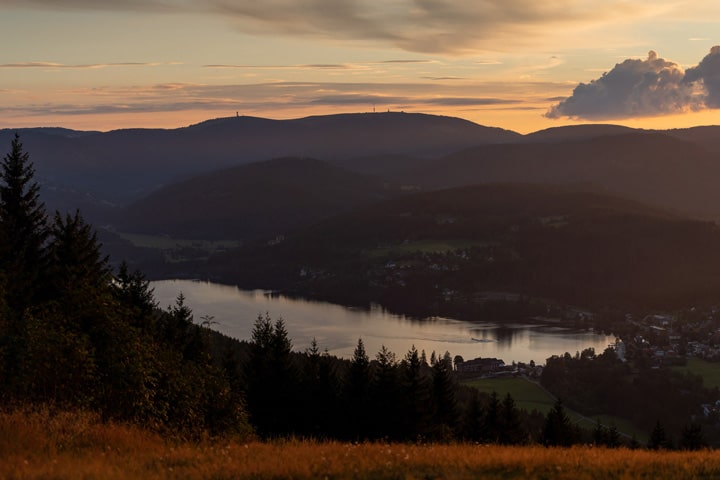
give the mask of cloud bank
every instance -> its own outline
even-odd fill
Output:
[[[425,53],[477,53],[478,48],[506,49],[519,45],[533,45],[540,39],[546,39],[549,32],[602,24],[610,25],[618,20],[647,15],[647,10],[624,0],[476,0],[311,0],[307,1],[287,0],[115,0],[109,1],[87,0],[0,0],[0,7],[62,11],[143,12],[154,13],[186,13],[221,17],[239,31],[256,34],[314,37],[322,39],[377,42],[414,52]],[[657,0],[658,8],[671,0]]]
[[[685,70],[676,63],[659,57],[656,52],[650,51],[645,60],[629,59],[616,65],[613,69],[587,84],[581,83],[574,89],[571,96],[552,106],[544,116],[554,119],[564,117],[592,120],[618,119],[647,116],[655,116],[701,110],[708,108],[720,108],[720,46],[713,46],[709,54],[696,66]]]

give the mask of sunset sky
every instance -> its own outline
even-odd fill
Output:
[[[485,125],[527,132],[564,124],[600,122],[650,128],[669,128],[720,123],[720,46],[720,2],[699,0],[103,0],[0,0],[0,127],[52,126],[100,130],[133,127],[180,127],[211,118],[241,114],[280,119],[341,112],[404,111],[458,116]]]

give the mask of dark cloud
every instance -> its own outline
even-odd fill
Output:
[[[710,52],[696,67],[690,68],[686,71],[684,81],[687,83],[701,83],[705,91],[704,104],[710,108],[720,108],[720,46],[713,46]]]
[[[702,101],[695,95],[692,83],[685,80],[685,73],[679,65],[659,57],[654,51],[650,51],[646,60],[629,59],[615,66],[612,70],[587,84],[581,83],[573,91],[572,95],[551,107],[545,116],[549,118],[571,117],[595,120],[626,118],[638,116],[652,116],[682,112],[702,108]]]

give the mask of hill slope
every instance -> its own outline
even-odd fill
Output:
[[[247,240],[272,238],[291,229],[311,224],[361,205],[387,198],[400,193],[377,178],[349,172],[319,160],[304,158],[281,158],[222,170],[190,179],[161,189],[126,208],[119,223],[120,229],[129,232],[167,235],[178,238]]]
[[[268,288],[282,288],[347,302],[379,302],[403,310],[474,318],[483,313],[484,292],[507,292],[588,307],[614,306],[673,307],[720,300],[720,231],[712,224],[685,220],[633,201],[564,188],[521,185],[484,185],[403,196],[334,218],[291,235],[280,245],[248,248],[214,259],[207,271],[225,280],[247,285],[249,279]]]

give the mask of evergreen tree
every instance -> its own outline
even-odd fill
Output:
[[[376,362],[377,368],[372,387],[374,433],[375,437],[388,437],[392,439],[400,438],[400,417],[401,393],[399,387],[399,378],[398,363],[395,354],[389,350],[383,345],[376,355]]]
[[[403,404],[402,413],[403,425],[402,430],[407,438],[416,438],[426,434],[428,429],[430,396],[424,371],[426,364],[422,362],[419,352],[413,345],[406,355],[401,364],[403,374],[402,383]]]
[[[655,450],[664,449],[668,448],[668,442],[664,427],[662,425],[658,419],[650,435],[648,444],[648,448]]]
[[[561,401],[557,400],[552,409],[547,414],[542,437],[543,444],[550,446],[570,446],[575,442],[576,438],[575,430],[569,420]]]
[[[477,391],[473,391],[469,402],[464,413],[462,423],[462,437],[467,440],[478,442],[483,440],[483,414],[482,405]]]
[[[684,427],[680,443],[680,448],[687,450],[697,450],[708,447],[703,434],[701,425],[697,423],[690,423]]]
[[[74,310],[85,307],[103,310],[108,300],[105,296],[110,293],[111,273],[108,263],[108,257],[101,254],[101,246],[91,226],[84,222],[78,211],[72,216],[68,214],[64,217],[56,212],[51,229],[51,240],[48,246],[46,292],[44,296],[48,299],[64,303]]]
[[[125,310],[124,314],[131,324],[144,330],[150,328],[152,322],[150,317],[154,314],[158,307],[154,297],[154,290],[150,287],[150,283],[140,271],[130,272],[126,262],[122,262],[120,266],[114,282],[115,289],[114,291],[116,299]]]
[[[607,432],[604,426],[597,419],[595,429],[594,427],[592,435],[593,439],[593,444],[597,446],[605,446],[607,443]]]
[[[619,448],[622,444],[619,431],[615,425],[611,425],[606,432],[606,445],[611,448]]]
[[[436,433],[440,438],[450,438],[454,433],[457,427],[458,417],[456,393],[456,387],[452,367],[452,359],[448,351],[442,358],[435,358],[432,368],[433,398]]]
[[[501,426],[500,443],[512,445],[523,443],[525,434],[520,418],[520,414],[513,398],[508,392],[501,403]]]
[[[372,380],[369,358],[365,350],[363,340],[359,338],[351,360],[345,387],[345,404],[348,411],[347,413],[349,433],[350,436],[360,440],[366,439],[370,432],[371,411],[370,410],[370,388]]]
[[[0,167],[0,270],[13,276],[13,281],[6,284],[6,296],[9,306],[20,315],[24,309],[32,305],[38,296],[42,270],[44,266],[44,248],[48,235],[46,216],[44,207],[39,198],[39,186],[34,180],[34,169],[28,154],[24,151],[17,133],[12,141],[10,153],[6,154]]]
[[[245,369],[245,374],[248,382],[247,401],[251,420],[260,434],[271,437],[276,435],[293,433],[298,424],[297,405],[287,400],[296,397],[296,377],[291,356],[292,345],[282,319],[278,319],[273,323],[270,316],[258,317],[253,327],[250,357]]]
[[[492,443],[499,443],[501,434],[501,406],[497,392],[493,391],[490,396],[489,401],[485,409],[482,426],[482,438],[486,441]]]

